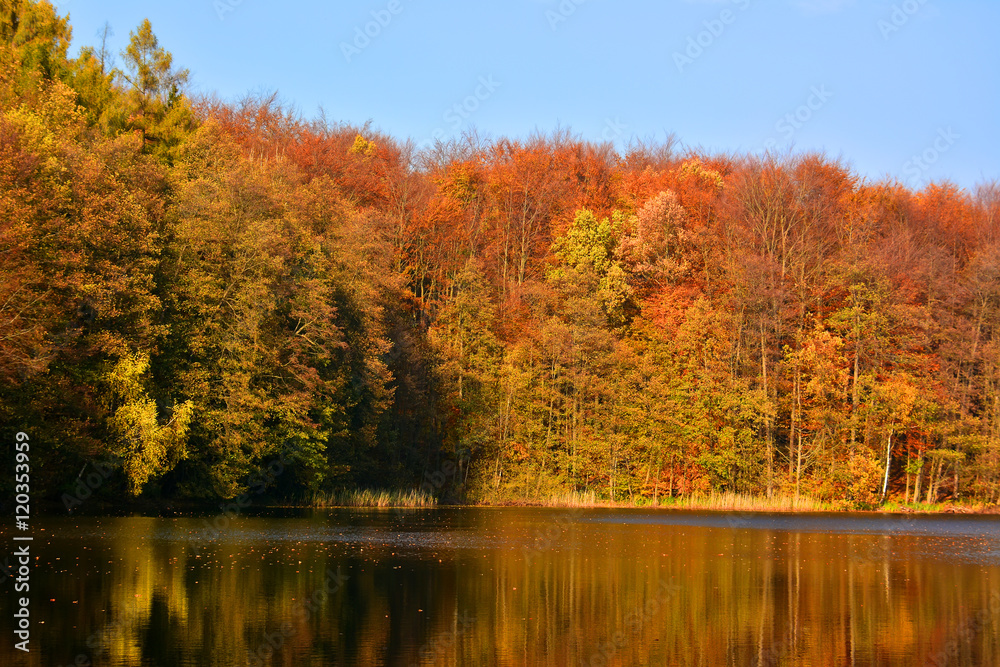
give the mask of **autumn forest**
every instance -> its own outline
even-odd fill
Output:
[[[583,141],[566,129],[515,139],[467,135],[423,149],[374,129],[303,117],[275,94],[230,101],[188,94],[187,76],[146,22],[134,29],[127,50],[113,54],[99,45],[69,56],[69,23],[47,2],[9,0],[0,16],[0,416],[5,451],[19,430],[32,436],[34,492],[57,503],[96,470],[104,480],[94,494],[109,499],[231,499],[259,484],[272,498],[300,500],[343,489],[422,489],[447,502],[535,502],[570,493],[634,503],[717,493],[811,498],[845,508],[953,500],[991,504],[1000,499],[1000,183],[986,182],[971,191],[943,181],[916,188],[857,175],[843,162],[819,154],[713,155],[666,142],[633,141],[626,149]],[[293,462],[262,477],[276,459]]]

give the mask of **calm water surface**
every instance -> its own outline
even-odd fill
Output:
[[[444,508],[400,511],[273,511],[235,517],[83,517],[36,519],[32,547],[32,653],[12,651],[13,584],[7,577],[2,583],[0,664],[36,666],[379,665],[1000,665],[1000,518],[952,516],[894,518],[877,515],[785,515],[606,510]]]

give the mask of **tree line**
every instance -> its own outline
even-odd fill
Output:
[[[101,471],[105,496],[234,498],[281,452],[295,450],[295,462],[268,491],[289,499],[339,488],[414,487],[431,478],[438,493],[466,500],[528,500],[581,491],[616,500],[650,500],[715,491],[814,498],[856,507],[951,498],[996,503],[1000,490],[1000,187],[995,181],[969,191],[943,181],[915,190],[893,180],[867,180],[824,154],[725,155],[636,140],[623,151],[560,131],[519,139],[466,136],[423,150],[371,128],[300,117],[271,94],[229,102],[185,93],[187,79],[145,21],[116,58],[103,46],[68,56],[71,27],[47,1],[8,0],[0,17],[0,406],[6,448],[18,430],[40,444],[32,475],[35,491],[58,499],[92,467]]]

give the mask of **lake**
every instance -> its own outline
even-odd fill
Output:
[[[12,650],[13,581],[5,576],[0,604],[4,633],[0,664],[57,666],[364,665],[1000,665],[1000,518],[957,515],[906,517],[872,514],[745,514],[607,509],[440,508],[416,510],[270,510],[231,516],[35,518],[32,547],[31,654]]]

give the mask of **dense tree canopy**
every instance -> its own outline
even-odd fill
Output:
[[[471,500],[535,499],[570,490],[622,501],[715,491],[808,496],[861,507],[894,500],[1000,499],[1000,189],[995,182],[969,192],[943,182],[915,191],[891,181],[869,181],[823,155],[716,156],[639,144],[621,154],[565,133],[489,141],[471,135],[424,152],[371,129],[300,119],[271,96],[228,103],[185,95],[187,70],[177,69],[147,20],[136,29],[115,70],[103,48],[67,56],[70,28],[47,1],[12,0],[0,11],[0,418],[8,445],[18,429],[40,442],[32,481],[54,499],[72,489],[86,465],[113,471],[103,492],[213,498],[239,495],[276,455],[292,450],[296,463],[270,490],[287,498],[345,486],[414,486],[442,469],[458,470],[435,488]]]

